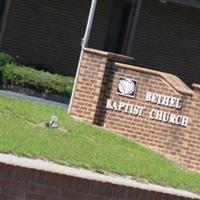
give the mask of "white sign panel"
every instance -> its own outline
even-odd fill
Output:
[[[117,92],[120,96],[121,95],[134,98],[136,94],[137,88],[137,82],[134,80],[133,80],[126,78],[120,78],[118,87]]]

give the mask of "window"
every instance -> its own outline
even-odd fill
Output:
[[[109,51],[115,53],[126,54],[129,43],[129,40],[134,19],[135,16],[136,6],[137,1],[135,0],[129,1],[131,0],[116,0],[114,4],[112,13],[109,25],[108,32],[106,39],[105,46],[104,50]]]

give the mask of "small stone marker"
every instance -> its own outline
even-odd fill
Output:
[[[46,123],[46,127],[51,128],[58,128],[58,123],[57,125],[58,117],[54,115],[52,115],[49,121],[49,122]]]

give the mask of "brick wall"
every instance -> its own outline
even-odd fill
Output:
[[[135,57],[134,65],[145,66],[149,68],[172,73],[180,77],[185,82],[190,85],[194,82],[199,81],[200,70],[199,66],[200,62],[199,56],[200,46],[199,40],[200,36],[200,28],[199,24],[200,18],[200,9],[176,3],[172,3],[168,2],[164,4],[157,0],[143,0],[142,6],[136,33],[132,47],[131,56]]]
[[[199,200],[198,195],[190,194],[194,197],[189,198],[189,194],[186,195],[187,192],[182,191],[183,195],[172,193],[168,188],[168,192],[158,191],[143,189],[136,187],[105,181],[84,178],[80,176],[73,176],[69,174],[56,173],[50,170],[44,170],[33,168],[29,168],[17,165],[0,162],[0,200],[123,200],[157,200],[155,199],[164,200],[190,200],[188,199]],[[37,163],[37,161],[33,161],[30,163]]]
[[[10,53],[19,63],[30,65],[36,65],[51,70],[51,71],[67,75],[74,76],[75,74],[80,53],[80,42],[83,37],[91,1],[85,0],[80,2],[69,0],[47,1],[49,0],[32,0],[28,1],[18,0],[12,0],[5,29],[1,50]],[[188,84],[198,80],[200,72],[198,66],[200,65],[199,54],[200,45],[199,44],[200,33],[199,24],[200,18],[199,9],[174,3],[167,2],[165,5],[156,0],[143,0],[141,11],[134,41],[132,47],[131,56],[135,57],[134,64],[172,73],[182,78]],[[108,27],[109,26],[114,0],[98,0],[92,32],[89,44],[89,47],[103,50]]]
[[[59,0],[55,1],[43,0],[31,0],[27,1],[19,0],[12,0],[9,11],[2,44],[1,45],[1,50],[11,54],[17,62],[28,65],[35,66],[58,73],[71,76],[75,76],[75,74],[79,58],[81,47],[81,39],[84,35],[86,24],[88,17],[91,1],[87,0],[78,1],[68,0]],[[95,48],[98,48],[102,49],[104,44],[104,38],[106,33],[112,6],[112,0],[99,0],[97,6],[97,10],[94,21],[94,25],[92,28],[91,39],[89,44]]]
[[[183,143],[181,151],[181,156],[182,162],[184,162],[189,168],[193,168],[195,165],[197,169],[200,170],[200,165],[199,167],[200,159],[200,86],[199,88],[200,85],[194,84],[193,86],[194,92],[194,94],[190,102],[188,102],[188,107],[186,112],[188,113],[187,115],[191,116],[191,121],[187,131],[182,131],[185,132],[185,136],[183,140]]]
[[[91,49],[85,49],[77,85],[71,111],[71,115],[85,119],[93,123],[101,125],[105,127],[121,133],[139,142],[169,155],[178,162],[186,167],[193,169],[200,170],[200,120],[199,106],[200,102],[200,94],[199,85],[194,85],[194,92],[190,89],[179,79],[175,76],[165,73],[114,62],[120,59],[124,61],[125,57],[122,57],[108,53]],[[182,109],[178,109],[161,105],[157,105],[152,103],[146,102],[145,99],[147,92],[153,92],[161,95],[165,95],[176,98],[180,98],[183,103]],[[165,122],[155,120],[149,118],[151,110],[160,110],[167,113],[171,113],[176,115],[185,116],[189,118],[187,127]],[[138,81],[138,86],[137,93],[135,98],[131,98],[119,95],[117,91],[119,80],[122,76],[128,78]],[[141,116],[135,116],[123,111],[117,111],[113,109],[106,109],[107,99],[111,99],[114,102],[122,102],[131,105],[136,105],[145,108]]]

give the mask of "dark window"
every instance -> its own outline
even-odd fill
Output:
[[[6,20],[9,9],[9,8],[11,1],[12,0],[0,0],[0,50],[2,50],[2,41],[3,35],[5,28],[6,24]]]
[[[4,21],[3,17],[3,13],[5,5],[5,0],[0,0],[0,34],[1,36],[2,32],[3,27],[2,29],[3,25],[3,19]]]
[[[116,0],[114,4],[112,13],[109,26],[104,50],[116,53],[126,54],[127,47],[130,35],[131,26],[134,19],[136,4],[136,0]]]
[[[4,8],[5,2],[5,0],[0,0],[0,18],[2,21],[2,16]]]

